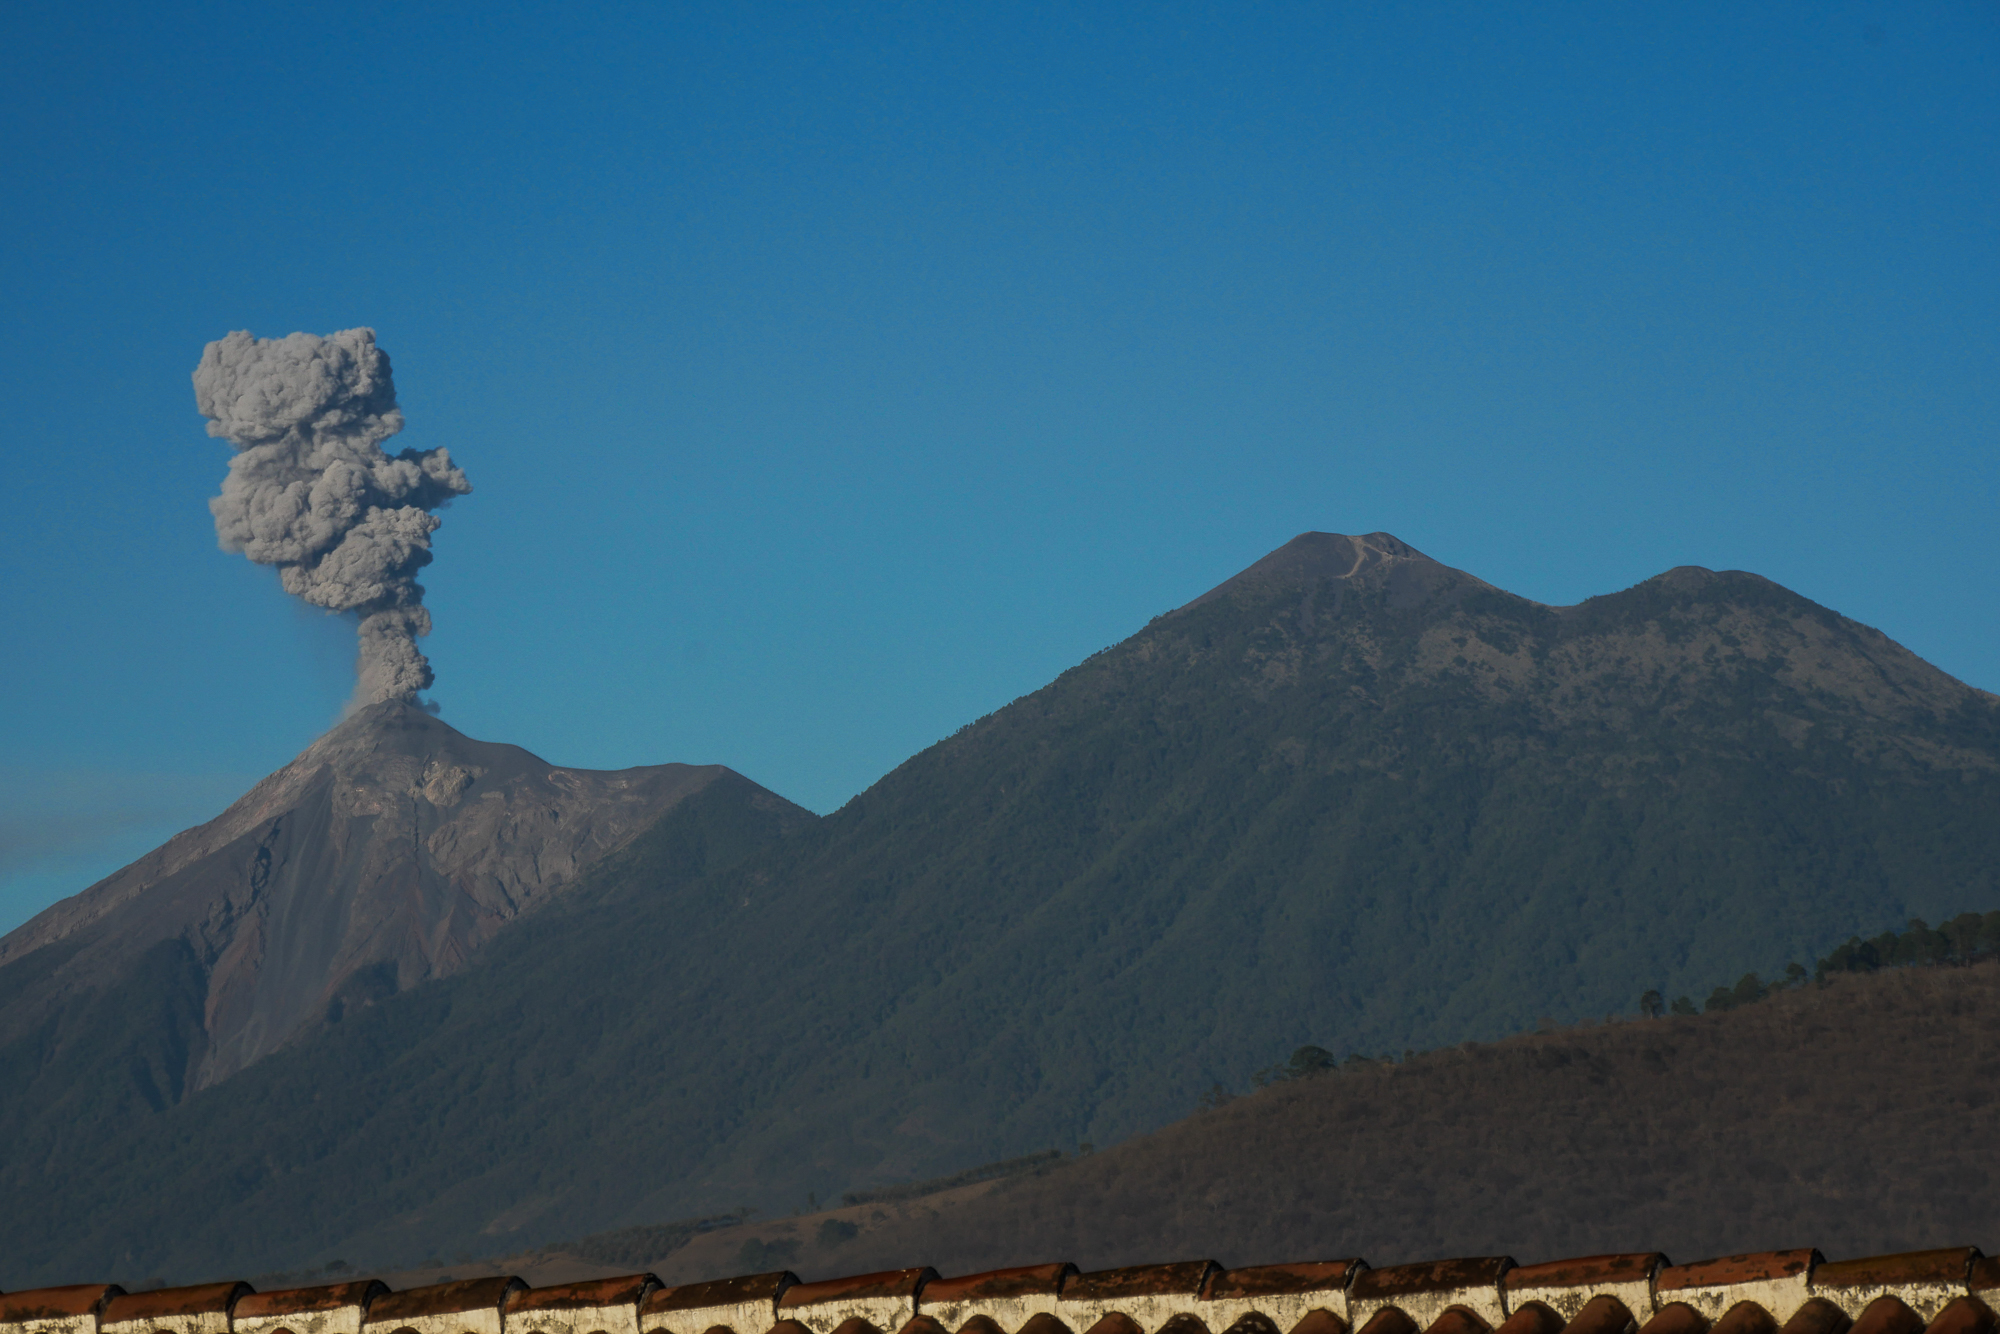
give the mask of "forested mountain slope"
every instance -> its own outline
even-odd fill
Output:
[[[12,1193],[57,1170],[66,1184],[45,1216],[2,1224],[7,1287],[83,1271],[253,1272],[338,1256],[359,1264],[517,1244],[747,1205],[780,1210],[838,1191],[1086,1140],[1106,1144],[1174,1121],[1217,1080],[1233,1086],[1300,1042],[1376,1054],[1500,1036],[1535,1023],[1630,1009],[1643,987],[1690,992],[1916,914],[1935,918],[2000,900],[2000,717],[1994,698],[1948,678],[1882,636],[1753,575],[1682,569],[1570,609],[1536,605],[1431,561],[1392,538],[1307,534],[1213,592],[911,760],[831,817],[774,834],[694,795],[542,913],[500,933],[465,972],[385,1001],[170,1109],[5,1165],[0,1189]]]

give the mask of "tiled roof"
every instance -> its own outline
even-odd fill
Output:
[[[1521,1266],[1505,1256],[1440,1260],[1378,1268],[1353,1258],[1225,1269],[1209,1259],[1084,1273],[1063,1262],[948,1278],[919,1267],[802,1284],[786,1271],[666,1288],[648,1273],[534,1289],[513,1277],[478,1279],[392,1293],[373,1280],[262,1295],[236,1282],[127,1294],[117,1286],[85,1285],[0,1295],[0,1334],[305,1334],[349,1328],[368,1334],[2000,1334],[2000,1259],[1961,1247],[1830,1262],[1811,1248],[1740,1255],[1675,1266],[1657,1252],[1594,1256]]]

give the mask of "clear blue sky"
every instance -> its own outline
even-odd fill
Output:
[[[1543,602],[1568,603],[1686,563],[1755,570],[1885,631],[1968,682],[1999,689],[2000,6],[1981,3],[1389,5],[70,5],[14,0],[0,17],[0,372],[11,411],[0,670],[0,928],[79,887],[286,761],[336,718],[350,687],[351,629],[291,604],[270,572],[217,550],[207,507],[229,457],[195,414],[188,374],[210,338],[372,325],[394,358],[410,447],[449,446],[478,489],[445,513],[427,584],[444,718],[575,766],[722,761],[812,808],[828,811],[925,745],[1036,686],[1305,530],[1390,531],[1440,559]]]

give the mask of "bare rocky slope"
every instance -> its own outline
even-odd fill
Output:
[[[0,939],[0,971],[20,962],[0,1013],[0,1046],[38,1037],[59,1049],[75,1012],[141,970],[172,981],[153,1001],[173,1008],[185,1061],[163,1060],[155,1095],[166,1101],[226,1078],[307,1030],[411,987],[459,971],[503,925],[538,906],[686,798],[731,773],[722,766],[663,765],[603,772],[553,766],[517,746],[474,741],[414,706],[387,702],[358,711],[207,824],[192,829]],[[768,793],[746,797],[789,807]]]

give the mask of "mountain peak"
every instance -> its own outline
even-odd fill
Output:
[[[1387,532],[1376,532],[1357,536],[1308,530],[1181,608],[1185,611],[1223,597],[1241,594],[1264,595],[1303,588],[1324,580],[1358,581],[1379,574],[1416,573],[1427,582],[1443,577],[1454,577],[1485,587],[1484,581],[1446,566]]]

